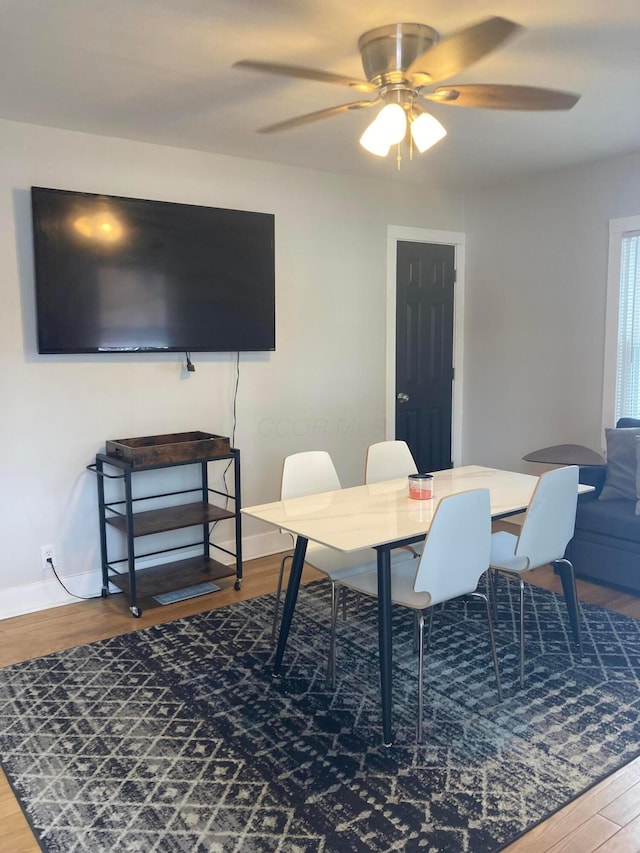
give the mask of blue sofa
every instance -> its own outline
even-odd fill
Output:
[[[612,586],[640,595],[640,516],[635,515],[636,501],[624,499],[602,501],[598,499],[606,480],[607,465],[580,467],[580,482],[595,486],[595,491],[580,497],[577,510],[575,533],[568,547],[566,556],[573,564],[576,577]],[[622,417],[615,426],[620,429],[640,427],[640,420]]]

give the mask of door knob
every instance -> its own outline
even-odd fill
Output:
[[[397,401],[401,403],[405,403],[409,401],[409,395],[403,392],[399,392],[396,397]]]

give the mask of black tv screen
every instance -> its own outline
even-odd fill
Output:
[[[269,214],[32,187],[38,343],[38,351],[42,354],[169,351],[200,352],[267,351],[275,349],[275,291],[274,216]]]

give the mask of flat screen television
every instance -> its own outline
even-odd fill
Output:
[[[138,352],[208,352],[269,351],[275,349],[275,287],[274,216],[270,214],[32,187],[38,350],[42,354]]]

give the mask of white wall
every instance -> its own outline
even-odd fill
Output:
[[[467,199],[467,273],[464,461],[527,470],[520,457],[533,450],[560,443],[581,443],[596,449],[601,447],[601,412],[609,219],[640,213],[640,154],[528,178],[472,194]]]
[[[276,216],[277,350],[273,354],[241,355],[236,444],[242,451],[244,505],[276,498],[282,456],[300,449],[325,448],[331,452],[345,486],[361,482],[365,445],[384,436],[384,361],[386,238],[388,224],[462,231],[462,198],[431,189],[425,205],[425,187],[412,191],[407,183],[373,181],[0,121],[0,390],[3,402],[0,420],[0,617],[68,600],[40,565],[40,544],[55,544],[58,569],[75,591],[97,593],[100,587],[96,481],[85,469],[108,439],[196,429],[231,435],[234,355],[195,355],[196,374],[186,374],[181,355],[41,356],[36,353],[29,187],[35,185],[271,212]],[[267,529],[245,521],[249,556],[264,547],[266,540],[250,539]]]

